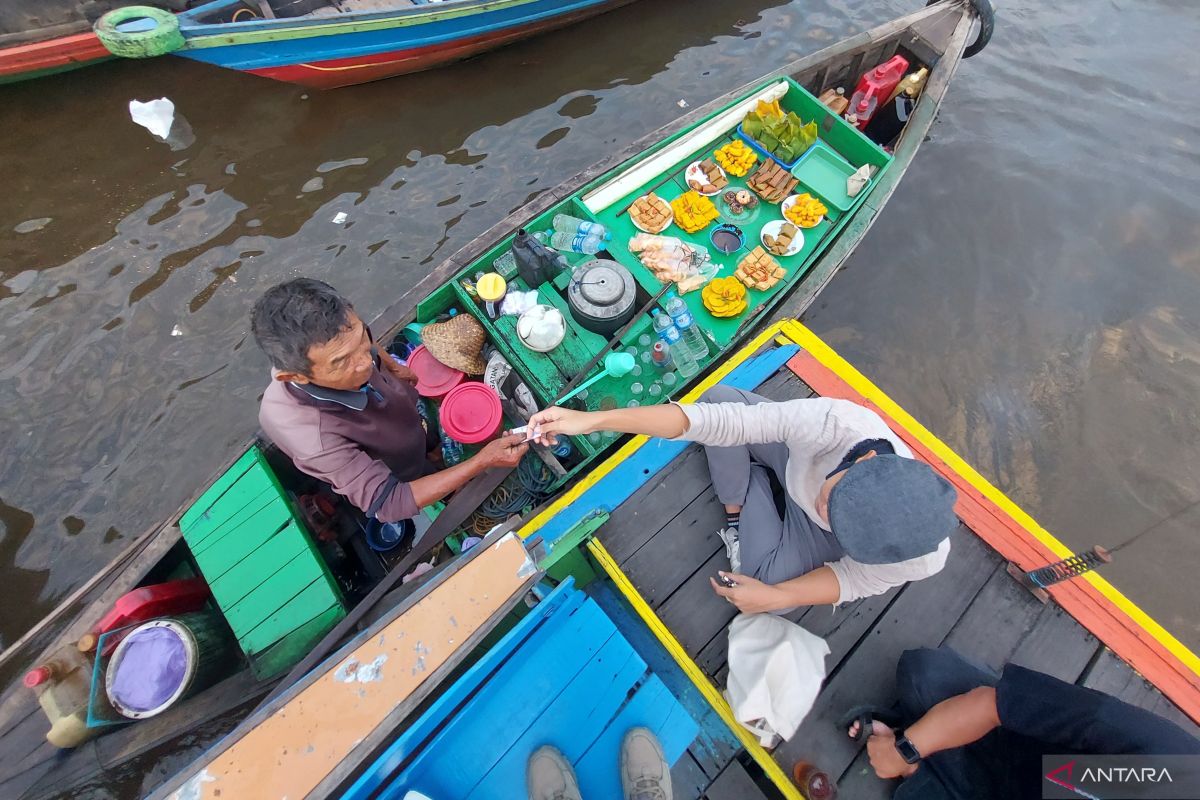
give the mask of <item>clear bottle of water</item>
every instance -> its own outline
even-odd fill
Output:
[[[463,446],[458,442],[448,436],[445,432],[440,432],[440,439],[444,465],[448,467],[457,464],[462,461],[464,455]]]
[[[559,231],[555,231],[550,238],[550,246],[560,251],[590,254],[595,254],[604,247],[604,240],[597,236],[587,235],[580,233],[567,233]]]
[[[565,214],[559,213],[552,218],[552,228],[558,232],[573,234],[582,234],[586,236],[595,236],[605,241],[611,240],[612,236],[602,224],[585,220]]]
[[[672,321],[670,316],[659,309],[653,309],[653,327],[658,336],[668,345],[675,365],[680,375],[687,379],[699,373],[699,366],[688,347],[683,345],[679,331]]]
[[[709,353],[708,346],[704,336],[696,324],[685,301],[672,291],[667,296],[665,307],[673,322],[678,329],[683,342],[698,362],[707,358]]]

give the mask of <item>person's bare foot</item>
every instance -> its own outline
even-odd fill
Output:
[[[918,768],[919,764],[907,764],[900,757],[898,751],[894,754],[886,745],[881,749],[886,755],[887,764],[876,764],[875,750],[869,740],[868,745],[868,751],[872,756],[872,764],[881,778],[906,778],[912,775]],[[894,730],[878,720],[872,720],[869,737],[873,739],[878,738],[890,741],[890,746],[894,749],[895,734]],[[859,731],[860,725],[858,720],[854,720],[850,725],[847,731],[848,736],[853,739],[857,738]]]

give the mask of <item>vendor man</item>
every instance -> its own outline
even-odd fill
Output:
[[[271,362],[273,380],[264,393],[258,418],[264,431],[301,471],[327,483],[367,515],[389,523],[414,517],[419,509],[452,493],[489,467],[515,467],[528,448],[521,436],[508,436],[492,441],[475,456],[439,472],[438,438],[426,425],[417,408],[414,373],[377,348],[365,323],[355,314],[353,306],[326,283],[301,277],[272,287],[255,303],[251,318],[252,334]]]
[[[727,513],[727,523],[719,533],[730,557],[732,573],[721,575],[735,586],[712,585],[744,613],[785,612],[798,606],[847,602],[885,592],[891,587],[933,575],[943,568],[950,549],[949,535],[956,525],[954,488],[925,464],[913,459],[911,452],[876,413],[848,401],[822,398],[775,402],[743,390],[717,385],[696,402],[584,413],[555,407],[535,414],[529,423],[543,441],[556,432],[575,436],[601,430],[692,440],[704,444],[714,488]],[[775,504],[771,482],[773,476],[785,490],[782,511]]]

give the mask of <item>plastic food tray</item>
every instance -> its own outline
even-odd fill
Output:
[[[738,135],[756,152],[761,156],[775,161],[781,165],[784,169],[790,170],[798,164],[816,145],[816,142],[807,150],[794,160],[790,162],[783,161],[768,151],[752,137],[744,131],[741,123],[738,124],[737,131]]]
[[[851,198],[846,191],[847,178],[855,173],[855,168],[838,154],[819,141],[801,156],[791,173],[801,184],[819,197],[825,203],[841,211],[848,211],[854,203],[855,198]]]

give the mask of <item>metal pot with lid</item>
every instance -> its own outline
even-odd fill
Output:
[[[567,299],[573,317],[582,326],[588,330],[607,337],[617,332],[636,312],[635,306],[637,285],[629,270],[615,261],[597,258],[574,269],[567,293]]]

